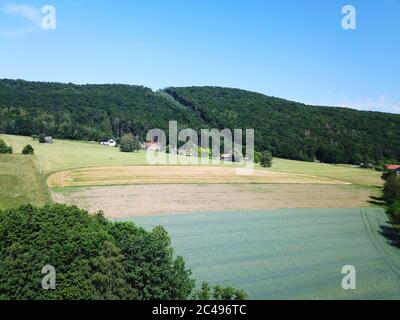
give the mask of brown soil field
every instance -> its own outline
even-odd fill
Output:
[[[70,187],[93,186],[128,185],[159,184],[232,184],[236,183],[283,184],[350,184],[345,182],[332,179],[303,174],[275,172],[261,169],[254,170],[253,174],[246,176],[236,175],[234,167],[200,166],[111,166],[105,167],[82,168],[58,172],[50,176],[47,180],[49,187]]]
[[[137,185],[123,186],[89,187],[65,189],[60,192],[53,191],[53,198],[56,202],[76,205],[93,213],[102,210],[108,218],[112,218],[165,213],[183,213],[207,211],[213,212],[283,208],[352,208],[369,207],[367,201],[369,197],[368,189],[358,188],[344,185],[302,184],[293,184],[209,184],[205,185],[193,184],[178,185],[172,184]]]

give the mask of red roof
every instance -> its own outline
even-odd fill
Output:
[[[400,168],[400,165],[386,165],[386,168],[389,170],[396,170]]]

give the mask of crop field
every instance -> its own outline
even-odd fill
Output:
[[[254,170],[253,174],[246,176],[236,175],[234,167],[206,166],[113,166],[107,167],[83,168],[59,172],[48,177],[48,185],[51,187],[61,187],[115,185],[159,184],[192,184],[194,183],[201,184],[236,183],[283,184],[349,184],[336,180],[302,174],[275,172],[264,170]]]
[[[388,225],[384,211],[376,208],[367,209],[290,209],[221,213],[204,213],[126,218],[148,229],[158,225],[164,225],[172,237],[173,245],[178,255],[182,255],[198,281],[198,285],[203,281],[242,288],[254,299],[400,299],[400,250],[392,245],[382,233],[387,232]],[[344,265],[353,265],[356,269],[356,290],[342,290],[341,283],[344,276],[341,272]]]

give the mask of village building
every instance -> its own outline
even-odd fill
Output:
[[[45,143],[52,144],[53,142],[53,138],[50,136],[46,136],[45,139]]]
[[[99,144],[111,147],[116,147],[117,144],[115,140],[110,139],[110,140],[102,142]]]
[[[143,150],[150,151],[161,151],[161,144],[157,142],[148,142],[140,145]]]
[[[222,154],[220,158],[220,160],[230,162],[234,162],[234,159],[233,154],[229,153],[230,154]]]
[[[386,169],[389,170],[393,171],[397,173],[397,175],[400,175],[400,165],[386,165]]]

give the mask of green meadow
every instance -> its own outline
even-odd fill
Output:
[[[29,137],[6,135],[0,135],[1,139],[5,140],[7,144],[13,146],[15,153],[20,153],[23,147],[28,144],[31,144],[35,150],[35,156],[42,173],[47,174],[67,169],[91,166],[126,165],[146,164],[146,155],[144,152],[134,153],[120,153],[118,148],[112,148],[101,145],[95,142],[87,142],[67,140],[54,140],[54,144],[41,144]]]
[[[244,289],[252,299],[400,299],[400,250],[392,245],[383,234],[389,230],[386,214],[381,208],[361,209],[287,209],[264,211],[219,213],[203,213],[139,217],[128,219],[147,229],[160,225],[165,226],[172,238],[173,245],[178,255],[182,255],[198,281],[207,281],[214,284],[218,283]],[[345,275],[341,273],[342,267],[350,264],[356,268],[356,290],[342,290],[341,281]]]
[[[0,209],[16,207],[25,204],[30,203],[39,206],[49,202],[50,200],[46,184],[44,177],[39,174],[39,173],[34,156],[12,155],[0,155]]]
[[[366,169],[355,167],[350,165],[317,163],[313,162],[306,162],[282,159],[274,159],[272,168],[269,170],[275,171],[305,174],[307,174],[344,181],[360,186],[381,186],[382,182],[381,177],[382,173],[371,169]]]

